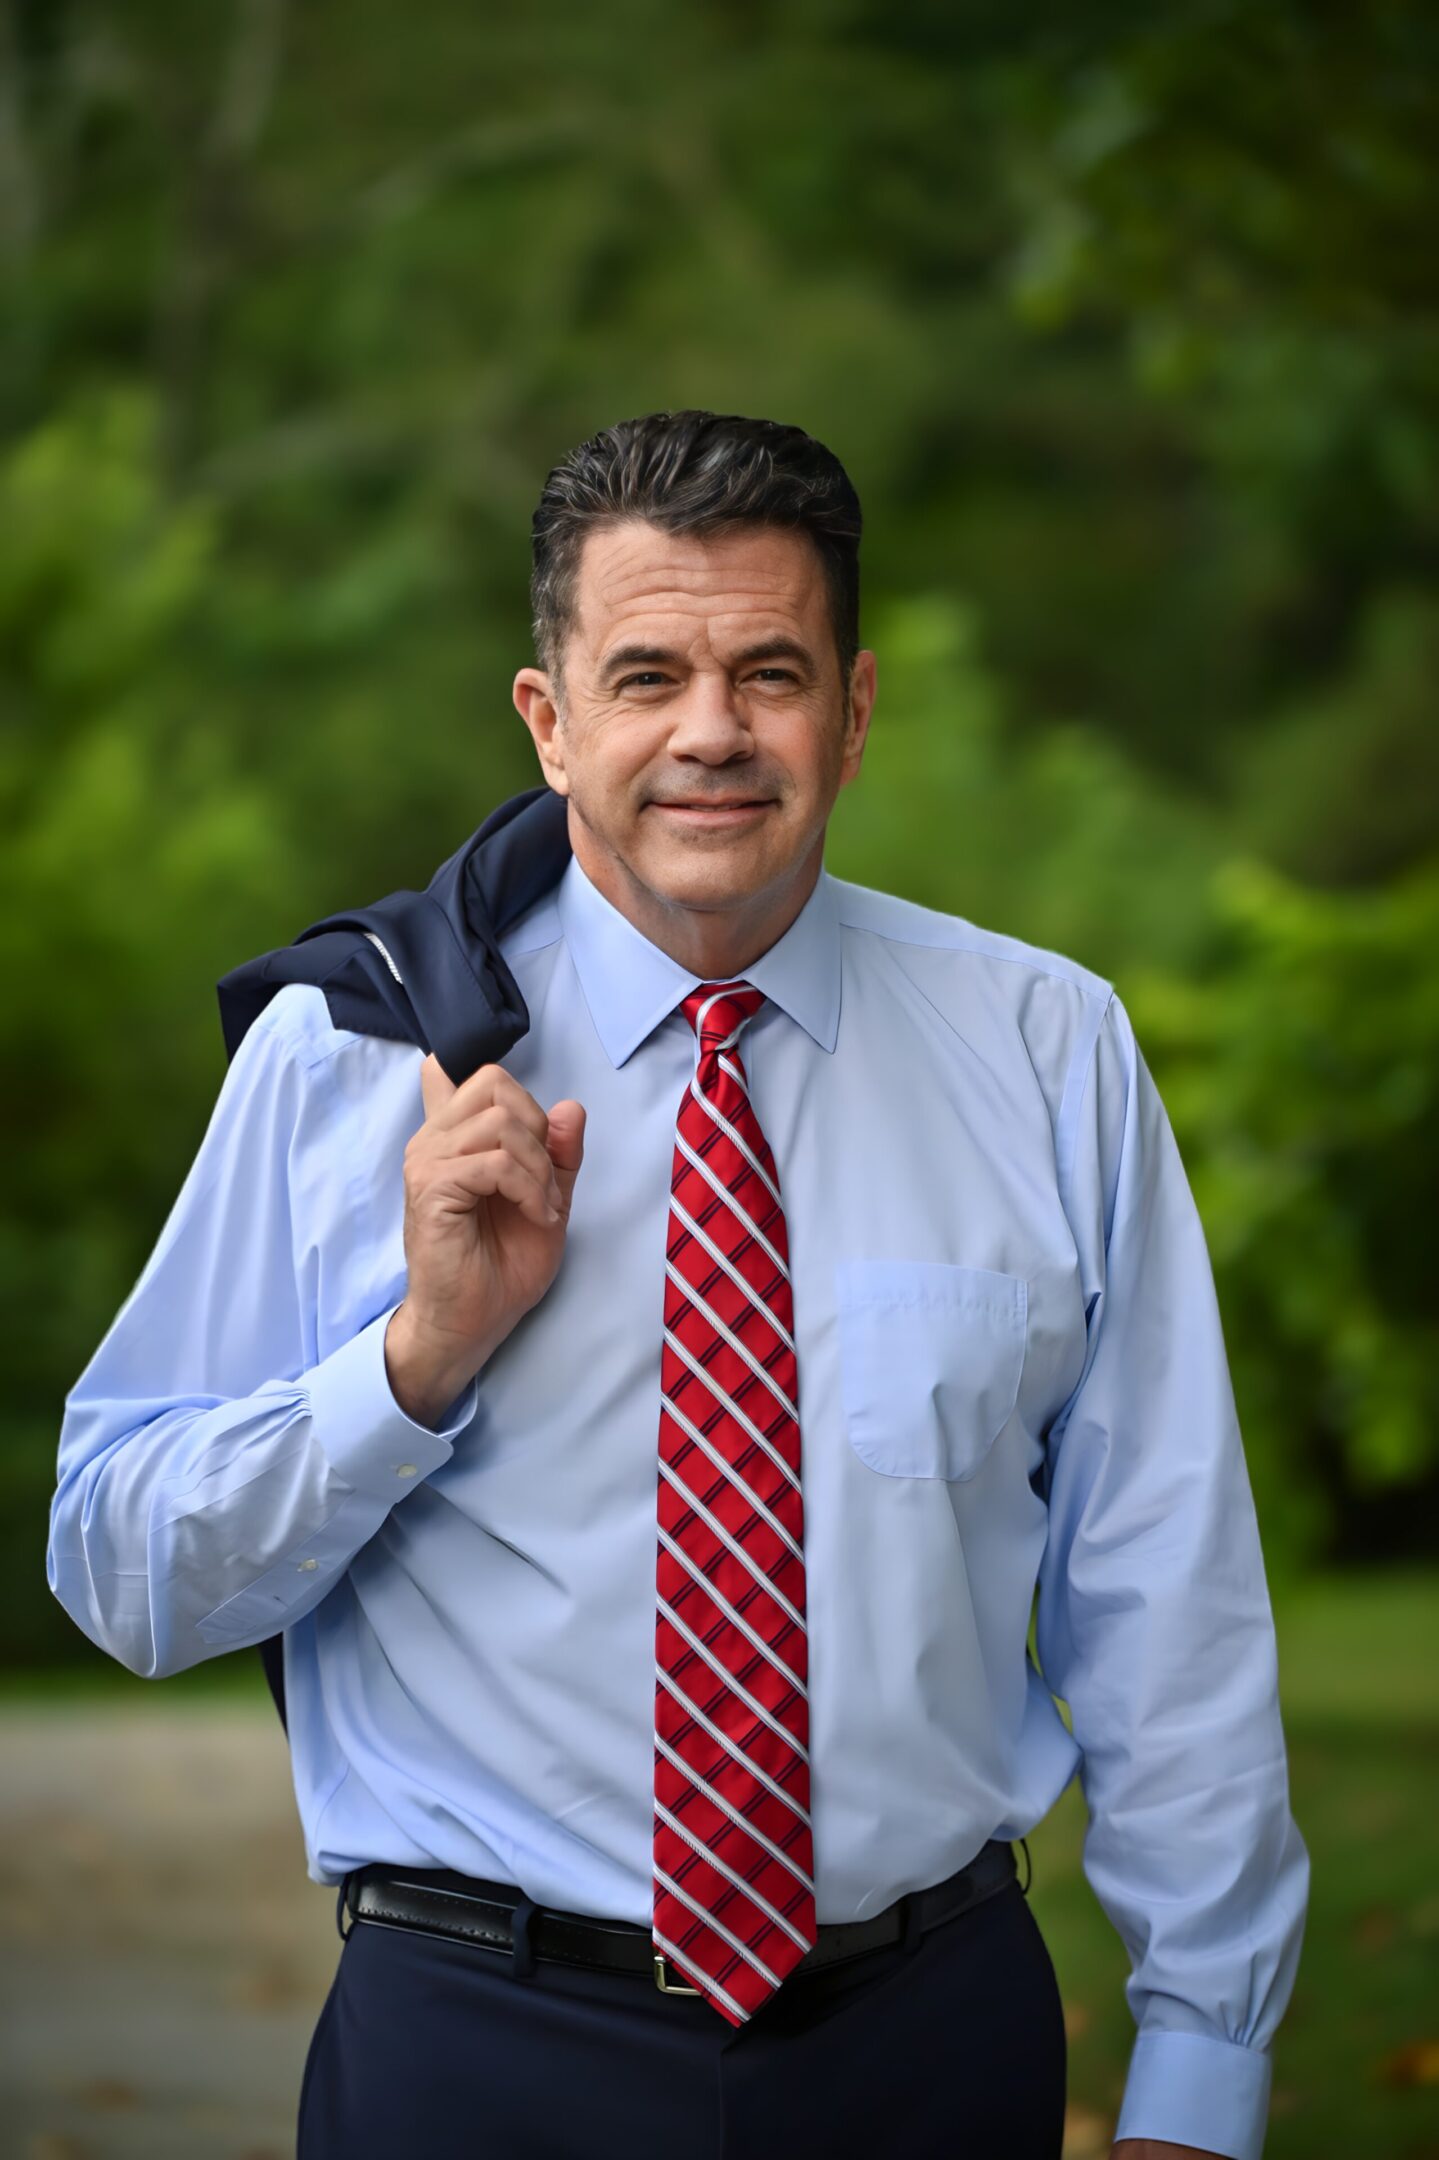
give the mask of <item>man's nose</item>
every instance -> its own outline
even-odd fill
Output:
[[[753,746],[753,736],[742,699],[723,670],[699,670],[691,678],[684,691],[671,708],[673,723],[668,747],[672,755],[693,757],[717,763]]]

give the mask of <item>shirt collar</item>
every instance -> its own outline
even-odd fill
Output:
[[[618,1068],[692,989],[707,978],[689,972],[648,938],[600,892],[574,855],[561,876],[557,894],[559,919],[595,1028],[613,1065]],[[836,1043],[840,1000],[841,945],[833,882],[822,865],[814,887],[796,918],[768,950],[734,978],[748,981],[808,1032],[820,1047],[832,1053]]]

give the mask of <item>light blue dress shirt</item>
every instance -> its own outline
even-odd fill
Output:
[[[1265,2135],[1272,2037],[1293,1988],[1308,1893],[1308,1853],[1290,1814],[1270,1604],[1205,1239],[1168,1118],[1113,986],[1064,956],[823,873],[791,928],[744,973],[767,997],[741,1041],[755,1108],[778,1163],[791,1253],[800,1381],[817,1919],[862,1919],[1037,1824],[1077,1772],[1090,1809],[1084,1871],[1133,1961],[1126,1993],[1138,2028],[1117,2135],[1164,2138],[1256,2160]],[[505,1063],[542,1106],[573,1095],[588,1108],[586,1146],[559,1276],[432,1430],[399,1409],[385,1375],[383,1333],[405,1290],[402,1150],[424,1118],[417,1047],[335,1028],[318,987],[286,985],[252,1025],[226,1073],[202,1144],[144,1270],[65,1403],[47,1563],[51,1588],[86,1635],[137,1674],[160,1678],[283,1629],[293,1782],[313,1881],[380,1859],[514,1881],[539,1903],[648,1925],[652,1911],[657,1465],[664,1247],[675,1120],[697,1048],[677,1001],[699,981],[644,937],[572,863],[503,942],[533,1022]],[[1040,1675],[1025,1649],[1035,1588]]]

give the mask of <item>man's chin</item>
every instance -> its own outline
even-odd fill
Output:
[[[710,844],[689,845],[678,851],[667,851],[663,859],[645,865],[644,880],[659,897],[675,905],[720,908],[742,905],[770,883],[770,867],[756,850]]]

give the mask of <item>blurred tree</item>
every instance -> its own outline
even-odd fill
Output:
[[[1124,991],[1146,1056],[1156,1070],[1205,1223],[1271,1565],[1288,1565],[1322,1551],[1354,1558],[1430,1549],[1439,1447],[1439,1319],[1428,1228],[1439,1177],[1439,976],[1432,961],[1439,935],[1439,864],[1408,873],[1384,893],[1315,894],[1254,861],[1232,858],[1214,873],[1209,894],[1225,943],[1205,980],[1137,969]]]
[[[880,652],[880,703],[864,776],[837,809],[830,867],[1073,954],[1130,998],[1211,1229],[1250,1455],[1276,1553],[1432,1535],[1438,1489],[1426,1329],[1436,1272],[1412,1229],[1423,1175],[1435,820],[1436,312],[1431,223],[1435,31],[1417,0],[1300,8],[1295,0],[936,11],[913,0],[617,1],[600,16],[566,0],[537,17],[429,0],[422,37],[379,1],[0,0],[0,884],[8,965],[6,1109],[25,1139],[0,1240],[0,1279],[19,1347],[7,1400],[3,1639],[51,1656],[79,1647],[34,1589],[61,1397],[139,1270],[192,1154],[223,1071],[215,977],[345,901],[423,882],[496,800],[538,777],[508,686],[528,652],[527,524],[548,466],[606,420],[690,403],[801,420],[845,458],[866,503],[865,636]]]
[[[1226,511],[1223,543],[1248,567],[1234,629],[1255,647],[1254,700],[1280,727],[1252,760],[1253,711],[1230,708],[1209,716],[1241,790],[1240,814],[1287,864],[1325,882],[1377,878],[1433,849],[1439,829],[1439,769],[1432,655],[1434,579],[1439,571],[1439,258],[1432,244],[1435,139],[1439,139],[1439,37],[1431,10],[1400,0],[1309,7],[1295,0],[1167,6],[1163,11],[1058,69],[1010,68],[1004,104],[1013,121],[1008,176],[1025,228],[1010,280],[1023,314],[1046,332],[1096,323],[1122,325],[1137,387],[1178,421]],[[1291,777],[1302,791],[1287,820],[1271,806]]]

